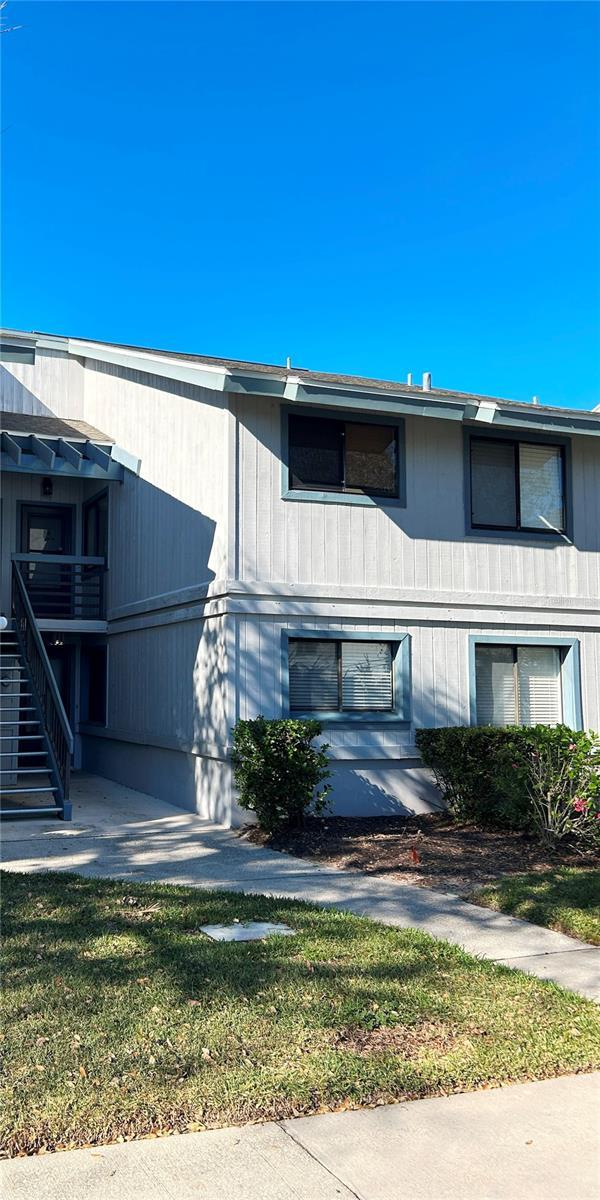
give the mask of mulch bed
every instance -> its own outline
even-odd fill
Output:
[[[242,835],[255,843],[329,865],[360,870],[373,875],[388,875],[401,882],[463,894],[470,892],[474,887],[495,881],[499,877],[533,870],[546,871],[561,866],[596,866],[599,858],[592,854],[583,855],[567,849],[552,854],[544,850],[534,838],[507,830],[487,830],[455,821],[443,813],[410,817],[340,818],[309,819],[304,829],[290,831],[267,837],[255,826],[245,827]]]

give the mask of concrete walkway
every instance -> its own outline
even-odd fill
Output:
[[[213,1131],[15,1160],[0,1164],[0,1191],[7,1200],[153,1200],[591,1200],[598,1195],[599,1178],[596,1133],[600,1076],[577,1076],[352,1112],[328,1114],[285,1122]]]
[[[462,946],[471,953],[553,980],[588,997],[600,999],[600,949],[531,924],[463,902],[454,895],[398,883],[392,879],[316,865],[310,861],[253,846],[232,831],[219,828],[159,800],[95,776],[76,776],[72,793],[74,817],[72,824],[49,820],[23,819],[4,823],[2,830],[2,857],[5,868],[32,873],[46,869],[75,871],[85,875],[154,881],[273,895],[339,907],[393,926],[417,928]]]

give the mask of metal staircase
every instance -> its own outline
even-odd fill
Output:
[[[69,798],[70,761],[73,744],[72,735],[48,657],[18,567],[13,564],[13,619],[6,630],[0,632],[0,816],[55,815],[67,820],[71,818]]]

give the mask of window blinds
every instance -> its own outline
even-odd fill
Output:
[[[522,527],[561,530],[564,525],[563,506],[562,455],[559,447],[539,444],[521,443],[519,447],[519,462],[521,521]]]
[[[338,680],[337,643],[333,641],[309,639],[297,639],[289,642],[289,694],[291,710],[318,711],[338,710]]]
[[[353,710],[388,710],[392,708],[393,697],[392,690],[392,669],[391,648],[389,643],[349,641],[341,644],[342,662],[342,708]]]
[[[554,647],[519,647],[517,661],[520,723],[530,725],[540,724],[555,725],[562,720],[562,706],[560,682],[560,658],[558,649]]]
[[[558,648],[550,646],[507,646],[481,645],[476,647],[476,677],[477,721],[479,725],[537,724],[556,725],[562,720],[562,695],[560,673],[560,653]]]
[[[505,725],[517,723],[517,711],[514,676],[514,653],[512,647],[490,646],[477,646],[476,651],[476,677],[477,721],[478,725]]]
[[[299,639],[289,641],[289,697],[291,710],[323,712],[344,710],[355,712],[388,711],[393,709],[393,656],[391,643],[374,641]]]

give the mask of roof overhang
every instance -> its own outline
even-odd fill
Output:
[[[408,414],[467,423],[475,422],[498,428],[528,429],[535,431],[600,436],[600,416],[597,409],[590,411],[532,405],[454,392],[388,384],[379,388],[376,381],[354,385],[351,380],[329,384],[326,380],[315,380],[314,373],[282,369],[252,370],[252,364],[237,364],[231,359],[224,365],[147,349],[121,346],[44,334],[6,331],[7,335],[33,343],[38,347],[63,351],[84,360],[107,362],[121,367],[175,380],[222,393],[270,397],[293,404],[334,407],[365,412],[371,411],[390,416]]]
[[[141,462],[96,431],[78,431],[76,424],[24,414],[2,414],[2,426],[0,434],[0,467],[1,471],[68,477],[97,479],[105,481],[123,481],[125,469],[138,475]]]

